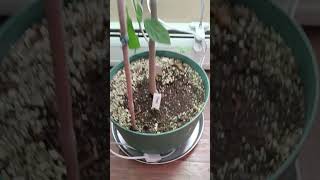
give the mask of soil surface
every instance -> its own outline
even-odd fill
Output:
[[[137,125],[139,131],[147,133],[156,133],[169,131],[180,127],[191,120],[199,111],[203,107],[204,101],[204,87],[198,74],[192,70],[190,66],[177,60],[165,58],[158,58],[157,61],[162,67],[161,74],[158,74],[156,82],[158,91],[161,95],[161,102],[159,110],[151,109],[153,96],[149,93],[148,86],[148,80],[147,76],[148,72],[146,60],[140,60],[131,64],[133,71],[133,82],[134,92],[133,94]],[[119,72],[118,74],[111,83],[111,107],[118,103],[119,101],[123,101],[124,112],[127,112],[127,99],[125,91],[121,92],[113,102],[112,97],[116,96],[116,90],[119,85]],[[129,116],[125,116],[124,122],[117,119],[121,119],[120,115],[116,114],[115,111],[111,111],[114,119],[117,120],[127,128],[131,128]],[[139,73],[140,79],[135,80]],[[114,106],[115,109],[120,107]]]
[[[280,36],[273,29],[262,24],[249,9],[239,6],[232,6],[222,1],[212,8],[215,25],[213,31],[215,35],[214,37],[211,56],[213,65],[213,113],[214,131],[215,135],[212,146],[213,150],[213,161],[214,179],[218,180],[222,179],[231,180],[265,179],[269,175],[275,172],[279,167],[286,160],[301,136],[304,125],[304,104],[303,85],[298,73],[299,71],[291,51],[286,45]]]

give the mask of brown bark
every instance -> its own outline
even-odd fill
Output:
[[[126,79],[127,87],[128,106],[131,117],[131,122],[133,130],[134,129],[136,129],[136,125],[134,107],[133,100],[132,87],[131,76],[129,59],[128,54],[128,44],[123,44],[122,46],[123,56],[124,66]],[[125,0],[118,0],[118,8],[120,27],[120,32],[122,37],[126,36],[127,34],[126,22],[125,15]]]
[[[55,92],[57,100],[58,118],[61,124],[58,133],[59,138],[62,150],[62,154],[64,158],[66,164],[67,170],[67,180],[80,180],[78,162],[77,157],[76,140],[74,131],[73,127],[72,112],[72,101],[70,93],[69,82],[67,77],[68,73],[66,66],[65,58],[64,39],[64,28],[62,20],[62,4],[61,0],[45,0],[45,11],[48,22],[48,28],[50,41],[50,45],[52,50],[53,58],[53,67],[55,87]]]
[[[155,43],[154,41],[150,39],[149,44],[149,92],[153,95],[156,91],[156,84],[155,75],[156,77],[155,70]]]
[[[156,52],[155,47],[155,43],[151,38],[149,41],[149,90],[152,95],[156,92],[156,80],[155,75],[156,77],[155,70],[155,56]],[[152,0],[150,1],[151,11],[151,17],[155,19],[157,19],[157,4],[156,0]]]

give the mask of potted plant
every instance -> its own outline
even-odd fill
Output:
[[[288,172],[290,166],[294,168],[294,163],[316,117],[319,98],[319,76],[317,63],[308,40],[300,27],[295,24],[288,16],[270,1],[232,0],[228,1],[218,1],[212,9],[214,39],[212,49],[213,76],[215,79],[212,90],[216,93],[213,97],[213,116],[215,123],[213,130],[215,135],[211,145],[213,149],[213,179],[266,179],[270,180],[281,179],[295,179],[294,172]]]
[[[168,32],[157,19],[157,6],[156,1],[151,0],[151,17],[143,20],[142,11],[142,7],[139,2],[133,1],[134,8],[136,17],[145,40],[149,41],[149,51],[137,54],[131,57],[129,62],[128,52],[128,48],[139,48],[139,42],[132,25],[132,21],[128,12],[128,8],[125,4],[124,0],[118,0],[118,7],[123,55],[123,62],[112,68],[110,72],[110,103],[111,121],[127,143],[137,150],[143,153],[153,153],[160,154],[169,152],[185,142],[193,131],[198,121],[198,117],[202,112],[209,96],[209,83],[207,75],[201,67],[194,61],[187,57],[177,53],[166,51],[155,51],[155,42],[170,44],[170,38]],[[142,21],[149,38],[148,40],[142,28]]]

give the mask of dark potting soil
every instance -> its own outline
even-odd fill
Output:
[[[288,157],[301,136],[304,125],[304,103],[303,86],[298,73],[299,71],[291,51],[280,37],[272,28],[264,26],[250,10],[244,7],[236,6],[231,6],[225,2],[217,4],[212,10],[215,24],[213,30],[215,35],[212,42],[212,52],[211,56],[213,65],[213,115],[214,130],[215,135],[212,146],[214,150],[212,167],[214,171],[213,178],[217,180],[224,179],[228,180],[235,179],[239,180],[264,179],[277,170]]]
[[[181,126],[193,118],[187,115],[183,115],[179,116],[176,120],[172,121],[168,120],[169,118],[183,113],[188,111],[193,108],[193,98],[186,98],[189,97],[194,97],[200,102],[204,100],[204,95],[200,93],[193,85],[189,85],[189,80],[187,80],[185,76],[179,75],[174,77],[176,79],[173,83],[169,85],[165,85],[161,84],[161,81],[157,81],[157,89],[161,89],[160,91],[162,95],[161,100],[161,105],[159,110],[151,109],[153,96],[149,93],[148,86],[148,79],[144,79],[141,83],[137,85],[137,88],[134,94],[134,105],[137,110],[136,113],[136,117],[138,120],[138,126],[143,126],[143,132],[163,132],[168,131],[173,129],[172,123],[177,123],[177,127]],[[127,103],[125,100],[125,106],[127,109]],[[157,124],[157,130],[155,130],[155,124]],[[195,113],[197,110],[195,107]]]
[[[199,111],[203,107],[204,97],[204,88],[201,80],[198,74],[190,68],[190,66],[177,60],[170,59],[163,60],[162,58],[158,59],[158,63],[162,65],[162,75],[158,74],[156,82],[158,91],[161,95],[161,104],[159,110],[151,109],[153,96],[149,93],[148,86],[148,79],[147,77],[148,69],[143,67],[148,67],[146,60],[140,60],[137,62],[131,64],[133,72],[134,89],[133,98],[134,96],[134,104],[138,131],[148,133],[156,133],[169,131],[180,127],[191,120]],[[111,106],[117,102],[123,100],[123,108],[127,110],[127,97],[124,91],[116,97],[120,100],[111,101]],[[118,75],[111,84],[111,98],[116,95],[115,88],[120,86],[116,84],[121,81]],[[125,117],[126,124],[120,121],[126,127],[132,129],[128,116]],[[116,120],[122,117],[119,114],[111,113]],[[139,74],[140,79],[136,80],[137,75]],[[116,108],[120,108],[117,105]]]

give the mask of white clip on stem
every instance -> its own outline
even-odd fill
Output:
[[[126,36],[120,36],[120,41],[122,45],[123,46],[128,44],[129,40],[129,39],[128,35],[124,35]]]
[[[134,160],[141,159],[145,159],[147,163],[148,162],[156,162],[160,161],[160,160],[170,156],[171,155],[176,151],[174,150],[168,154],[164,156],[162,156],[159,154],[152,154],[144,153],[144,155],[142,156],[132,156],[134,157],[124,156],[119,154],[115,152],[110,148],[110,152],[114,155],[121,158],[125,159]],[[126,146],[134,150],[135,150],[134,148],[126,144],[121,143],[117,143],[115,142],[111,144],[116,144]]]

